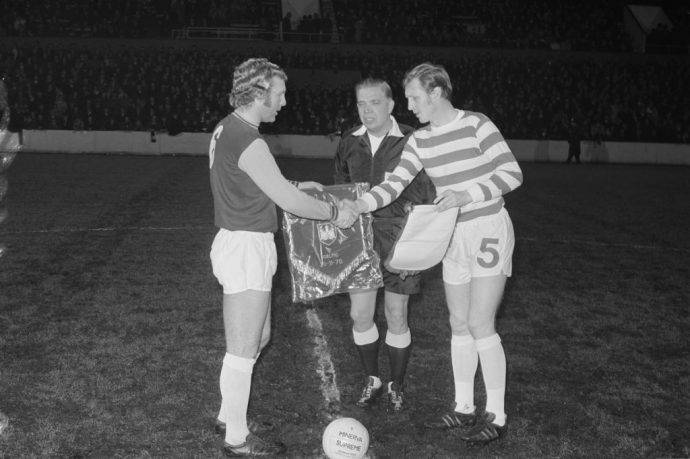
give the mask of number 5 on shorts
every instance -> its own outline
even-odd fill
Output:
[[[499,244],[499,239],[495,238],[483,238],[481,243],[480,250],[482,253],[486,255],[488,259],[484,259],[478,255],[477,261],[480,266],[484,268],[493,268],[498,264],[500,256],[496,248],[491,246]]]

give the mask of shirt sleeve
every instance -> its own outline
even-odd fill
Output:
[[[486,155],[490,160],[494,168],[493,174],[485,180],[476,183],[471,186],[467,190],[474,202],[483,202],[495,199],[515,189],[521,185],[523,180],[523,174],[512,152],[498,129],[492,121],[485,116],[477,128],[476,135],[482,155]]]
[[[277,165],[264,139],[256,139],[243,151],[239,158],[238,165],[273,202],[284,210],[300,217],[319,220],[328,220],[331,215],[331,206],[327,203],[314,198],[299,190],[284,178]]]
[[[366,204],[369,212],[376,210],[389,204],[397,198],[423,168],[421,161],[416,151],[416,143],[412,135],[408,140],[403,149],[400,161],[388,178],[360,197],[360,200]]]

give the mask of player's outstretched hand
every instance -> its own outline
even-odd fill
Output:
[[[303,182],[299,182],[298,187],[298,189],[302,190],[309,189],[315,189],[319,191],[323,191],[324,188],[323,185],[317,182],[313,181],[305,181]]]
[[[344,199],[344,204],[352,208],[354,212],[358,214],[358,215],[369,211],[366,204],[362,199],[358,199],[355,201]]]
[[[461,191],[446,190],[434,199],[434,203],[436,206],[436,211],[442,212],[453,207],[461,207],[473,201],[469,193],[465,190]]]
[[[357,219],[359,215],[352,201],[346,199],[338,201],[338,215],[335,221],[334,220],[335,225],[342,229],[348,228],[352,226]]]

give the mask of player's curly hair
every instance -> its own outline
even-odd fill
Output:
[[[229,102],[233,107],[238,108],[250,104],[257,98],[262,98],[266,96],[270,90],[271,78],[277,77],[287,82],[287,76],[282,68],[264,58],[250,58],[237,66],[234,71],[232,90],[229,95]]]
[[[452,92],[452,86],[450,78],[445,68],[441,65],[424,62],[407,71],[403,79],[403,88],[413,80],[417,78],[420,83],[427,93],[431,92],[434,88],[438,87],[441,89],[442,95],[445,99],[450,100]]]

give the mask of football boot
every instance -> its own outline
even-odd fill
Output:
[[[362,407],[367,407],[375,403],[381,394],[383,390],[383,383],[377,388],[375,384],[375,380],[373,376],[368,376],[366,384],[362,391],[361,395],[356,404],[357,406]]]
[[[463,440],[469,443],[475,444],[484,443],[488,443],[497,439],[503,436],[507,430],[506,426],[500,426],[494,423],[495,417],[494,413],[486,412],[477,418],[476,423],[471,427],[461,432],[459,436]]]
[[[224,442],[223,451],[226,456],[233,457],[248,457],[271,456],[281,455],[285,453],[286,449],[285,445],[280,442],[271,442],[264,440],[252,433],[250,433],[242,444],[236,445],[231,445]]]
[[[402,388],[398,384],[394,382],[390,382],[387,389],[388,401],[389,401],[388,410],[394,412],[398,412],[403,410],[404,404],[404,396]]]
[[[476,418],[475,413],[466,414],[454,411],[452,411],[444,414],[437,418],[432,419],[425,422],[424,425],[427,429],[440,429],[444,430],[451,429],[465,429],[471,427],[475,424]]]

